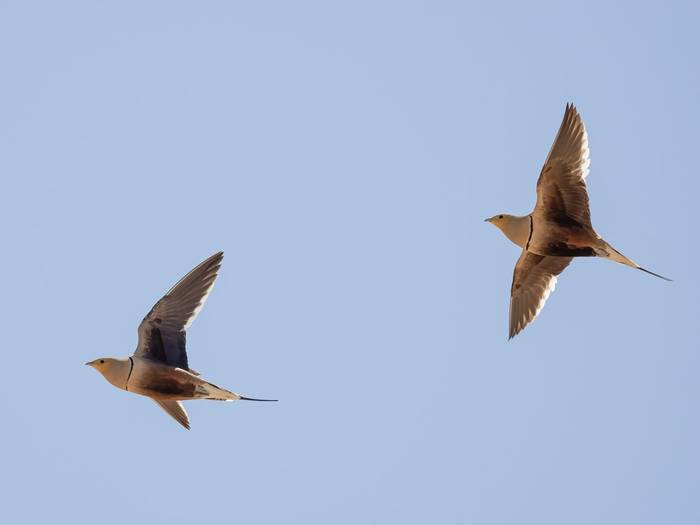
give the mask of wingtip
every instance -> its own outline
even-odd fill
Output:
[[[522,327],[518,327],[517,325],[509,328],[509,332],[508,341],[512,340],[512,339],[520,333],[524,328],[524,326]]]

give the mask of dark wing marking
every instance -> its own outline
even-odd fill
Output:
[[[189,371],[186,349],[186,330],[197,316],[212,289],[223,258],[223,252],[219,252],[202,262],[179,281],[157,302],[142,321],[138,329],[139,341],[134,355],[149,358]]]
[[[515,266],[511,291],[511,297],[509,317],[509,339],[515,336],[537,316],[544,305],[549,295],[554,289],[557,277],[569,264],[573,258],[568,257],[540,256],[523,250],[521,255]]]
[[[552,256],[567,257],[592,257],[598,255],[592,247],[582,247],[569,244],[563,241],[552,241],[546,244],[546,249],[545,253]]]
[[[189,430],[190,427],[188,415],[183,405],[179,401],[163,400],[151,398],[156,403],[172,417],[184,427]]]
[[[580,116],[573,104],[567,104],[562,123],[537,182],[537,202],[533,213],[536,219],[556,223],[565,227],[585,227],[592,228],[585,180],[590,162],[586,129]]]

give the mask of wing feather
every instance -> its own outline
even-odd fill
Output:
[[[164,400],[152,398],[155,403],[157,404],[166,412],[185,428],[189,430],[190,426],[188,415],[182,403],[178,401]]]
[[[575,107],[571,104],[567,104],[562,123],[541,172],[537,185],[537,202],[533,214],[535,219],[553,222],[566,227],[592,227],[591,222],[588,197],[585,180],[588,174],[590,161],[587,134],[584,123]]]
[[[186,351],[186,330],[191,324],[203,306],[215,283],[223,258],[223,252],[218,252],[201,263],[181,279],[158,301],[144,318],[138,328],[139,341],[134,355],[153,359],[174,366],[189,370]]]
[[[550,294],[554,289],[558,275],[568,266],[572,259],[571,257],[540,256],[524,250],[515,266],[511,291],[511,297],[509,317],[509,339],[516,335],[535,319],[543,307]]]

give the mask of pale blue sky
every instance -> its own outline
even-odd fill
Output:
[[[69,523],[424,524],[695,524],[699,522],[700,448],[697,244],[699,73],[698,8],[690,2],[489,3],[443,2],[0,2],[0,196],[3,344],[0,494],[3,523]],[[610,242],[639,263],[674,279],[672,284],[603,260],[578,260],[567,270],[537,321],[514,340],[507,342],[508,293],[518,249],[482,219],[499,212],[527,213],[533,205],[536,179],[568,100],[576,103],[589,129],[592,164],[589,180],[593,223]],[[190,363],[209,380],[248,396],[280,398],[279,404],[190,402],[193,430],[186,432],[148,400],[116,390],[82,363],[102,355],[130,355],[136,344],[136,326],[155,301],[192,266],[221,248],[226,254],[219,282],[188,336]]]

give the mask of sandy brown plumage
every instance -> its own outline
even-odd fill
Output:
[[[497,215],[487,220],[503,231],[506,236],[523,249],[514,270],[509,315],[509,338],[513,337],[529,324],[540,312],[555,285],[557,277],[568,265],[574,257],[604,257],[662,278],[668,279],[641,267],[615,249],[596,232],[592,225],[586,183],[590,163],[587,132],[579,113],[572,104],[567,104],[561,125],[537,181],[537,200],[533,212],[527,216]]]
[[[138,329],[139,341],[134,354],[127,358],[101,358],[88,363],[102,373],[109,382],[118,388],[149,397],[185,428],[190,428],[188,415],[180,401],[193,399],[273,401],[245,397],[217,386],[200,378],[198,373],[189,367],[186,349],[186,331],[203,306],[214,285],[223,257],[223,252],[219,252],[202,262],[181,279],[158,301],[144,318]]]

